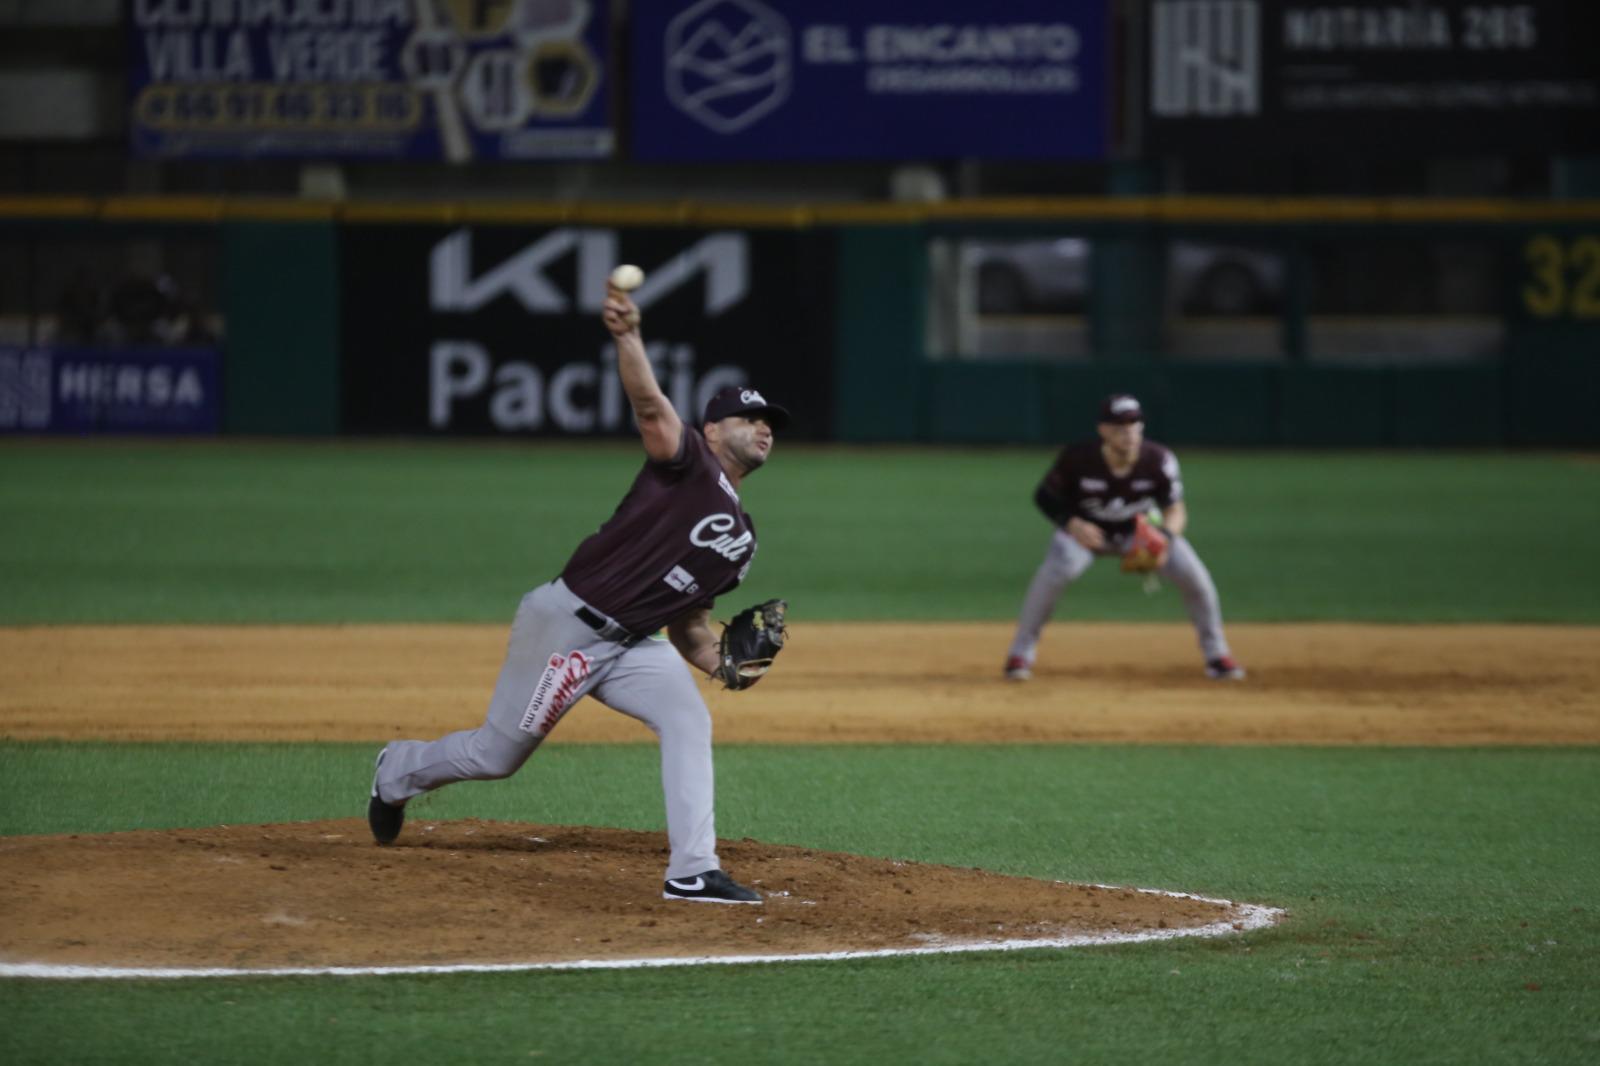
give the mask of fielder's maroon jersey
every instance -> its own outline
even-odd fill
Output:
[[[677,455],[667,462],[647,460],[613,515],[577,548],[560,576],[575,594],[635,633],[650,634],[691,608],[711,606],[715,597],[733,589],[746,575],[757,547],[753,521],[742,511],[737,493],[699,430],[685,426]]]
[[[1098,438],[1065,447],[1037,489],[1034,499],[1042,511],[1059,527],[1075,515],[1100,526],[1110,537],[1132,533],[1135,518],[1154,507],[1164,508],[1184,498],[1178,462],[1172,451],[1153,441],[1145,440],[1132,467],[1125,476],[1114,476],[1106,461]]]

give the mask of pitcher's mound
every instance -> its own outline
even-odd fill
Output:
[[[1026,944],[1223,932],[1263,924],[1263,908],[1179,895],[1009,877],[983,871],[887,860],[744,840],[721,844],[723,867],[766,898],[763,906],[726,906],[661,899],[665,847],[662,833],[480,821],[410,821],[394,846],[375,846],[363,820],[323,822],[120,833],[0,838],[0,890],[8,917],[0,927],[0,962],[86,967],[272,969],[318,967],[394,967],[804,955]]]

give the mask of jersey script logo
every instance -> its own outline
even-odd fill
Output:
[[[1091,497],[1082,501],[1082,508],[1090,517],[1099,521],[1112,522],[1121,522],[1130,520],[1149,511],[1155,502],[1150,497],[1145,496],[1127,500],[1117,496],[1107,501]]]
[[[708,548],[731,561],[739,561],[750,548],[753,541],[753,533],[746,531],[736,537],[729,535],[738,525],[735,516],[725,513],[716,513],[701,519],[691,530],[689,538],[692,544]]]

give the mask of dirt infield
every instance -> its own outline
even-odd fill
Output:
[[[663,902],[657,897],[665,847],[661,836],[605,829],[413,820],[395,848],[374,847],[359,820],[320,823],[0,840],[0,961],[173,966],[374,965],[802,953],[1210,925],[1231,916],[1217,904],[734,841],[721,848],[727,864],[768,896],[766,906],[725,908]],[[1205,680],[1186,626],[1055,625],[1048,633],[1033,682],[1005,683],[998,674],[1009,628],[1002,625],[798,625],[776,671],[754,692],[730,695],[705,685],[720,742],[1143,742],[1457,745],[1600,743],[1600,630],[1572,627],[1232,626],[1235,649],[1252,674],[1241,684]],[[0,630],[0,735],[11,739],[364,740],[436,734],[477,724],[503,652],[503,626],[357,627],[32,627]],[[649,741],[643,726],[587,700],[564,721],[551,742]],[[438,929],[438,938],[398,955],[393,923]]]
[[[719,742],[1053,742],[1057,741],[1434,745],[1600,743],[1600,628],[1544,626],[1374,627],[1343,625],[1231,626],[1230,636],[1251,677],[1243,683],[1215,683],[1203,677],[1190,629],[1182,625],[1056,625],[1047,630],[1033,682],[1016,685],[999,680],[1010,626],[995,624],[808,624],[800,621],[774,673],[749,693],[729,694],[704,681]],[[14,739],[361,740],[430,736],[480,723],[504,650],[505,626],[183,627],[0,628],[0,735]],[[649,741],[640,724],[586,700],[564,719],[551,742]]]

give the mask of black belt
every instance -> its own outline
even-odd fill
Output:
[[[645,639],[644,635],[635,634],[608,618],[591,609],[586,604],[575,609],[574,615],[597,632],[602,638],[619,644],[624,647],[631,647]]]

